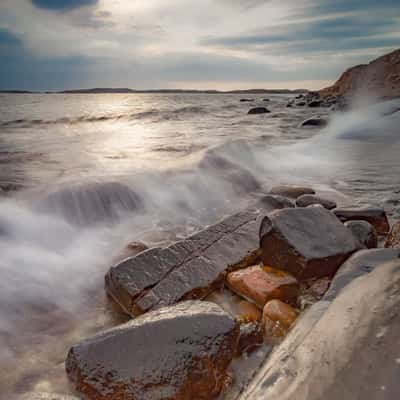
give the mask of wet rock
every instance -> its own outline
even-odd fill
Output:
[[[268,98],[264,98],[263,100],[264,102],[268,102],[271,100]]]
[[[294,107],[292,106],[294,105],[293,101],[291,101],[287,103],[286,106],[288,108]]]
[[[240,102],[254,102],[254,99],[247,98],[244,98],[240,99]]]
[[[250,109],[248,112],[249,115],[257,114],[261,114],[270,113],[270,111],[265,107],[257,107]]]
[[[306,105],[306,102],[302,101],[301,102],[297,102],[296,105],[302,107]]]
[[[243,300],[238,303],[238,316],[241,321],[248,322],[255,322],[261,320],[261,316],[262,316],[260,309],[252,303],[251,303],[247,301]]]
[[[134,316],[165,305],[170,305],[182,300],[195,299],[201,299],[221,285],[227,271],[245,267],[256,263],[259,256],[258,230],[263,214],[274,209],[276,205],[264,203],[263,210],[243,212],[238,213],[196,234],[165,248],[153,248],[122,262],[111,268],[106,276],[106,290],[115,301],[129,314]]]
[[[214,303],[190,301],[149,313],[130,322],[79,343],[70,350],[66,362],[66,369],[69,377],[77,390],[90,400],[150,400],[165,399],[178,400],[191,399],[208,400],[217,396],[223,386],[227,368],[236,352],[239,333],[239,328],[233,319]]]
[[[343,222],[354,220],[361,220],[366,221],[373,225],[379,235],[383,235],[389,233],[390,227],[386,213],[383,209],[377,208],[366,208],[360,209],[345,208],[341,209],[337,209],[333,211],[336,216]]]
[[[262,327],[261,323],[257,322],[249,322],[251,323],[240,324],[240,332],[237,350],[237,354],[239,355],[245,352],[249,353],[255,350],[259,346],[263,344],[264,340]]]
[[[391,230],[386,240],[385,245],[386,248],[400,248],[400,221],[393,225]]]
[[[400,391],[398,355],[400,351],[400,321],[398,314],[400,299],[398,292],[400,285],[400,259],[385,263],[380,263],[370,271],[364,270],[363,275],[349,281],[330,300],[326,299],[315,304],[299,319],[285,339],[260,369],[239,400],[340,400],[348,398],[373,400],[398,399]],[[365,250],[359,253],[368,254],[382,252],[382,250]],[[361,264],[368,265],[368,257]]]
[[[345,222],[345,226],[352,231],[353,235],[357,238],[362,245],[367,248],[376,248],[378,244],[378,237],[377,233],[375,229],[369,222],[360,220],[361,221],[354,220]]]
[[[268,195],[264,195],[257,201],[256,206],[256,207],[260,207],[262,208],[265,203],[268,205],[272,205],[276,208],[278,209],[287,208],[294,208],[295,204],[288,198],[283,196],[270,194]]]
[[[362,247],[350,231],[330,212],[322,207],[309,207],[305,208],[285,209],[272,212],[263,219],[260,229],[260,244],[262,253],[261,257],[264,264],[285,270],[301,280],[333,276],[342,263],[354,252]]]
[[[269,267],[256,265],[251,267],[239,270],[228,274],[227,279],[227,285],[231,290],[244,298],[254,303],[262,309],[269,300],[276,299],[281,299],[291,303],[296,304],[299,291],[299,284],[295,278],[286,272],[274,269]]]
[[[328,123],[329,122],[325,119],[320,117],[312,117],[307,119],[301,123],[301,126],[314,126],[323,127],[327,125]]]
[[[296,205],[299,207],[306,207],[312,205],[319,204],[323,206],[325,208],[329,210],[336,208],[337,205],[336,202],[313,195],[311,195],[305,194],[307,195],[303,195],[296,199]]]
[[[265,337],[268,341],[268,339],[279,338],[285,336],[292,325],[297,318],[298,312],[294,308],[287,304],[279,300],[270,300],[265,306],[263,310],[262,323]]]
[[[303,195],[308,194],[315,194],[315,192],[312,188],[300,186],[282,185],[278,186],[276,186],[272,188],[271,187],[270,194],[277,195],[278,195],[295,199]]]
[[[321,106],[322,102],[321,100],[314,100],[310,101],[307,105],[308,105],[308,107],[312,108],[316,108]]]

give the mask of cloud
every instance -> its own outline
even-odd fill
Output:
[[[32,4],[37,7],[52,10],[61,11],[70,10],[81,7],[85,6],[94,5],[99,1],[97,0],[32,0]]]

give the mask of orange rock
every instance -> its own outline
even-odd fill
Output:
[[[269,300],[276,299],[280,299],[296,305],[299,289],[299,285],[297,279],[285,272],[265,266],[256,265],[251,267],[236,271],[228,274],[227,279],[228,287],[237,294],[254,303],[262,309]]]
[[[240,319],[246,322],[251,322],[260,321],[262,316],[262,314],[259,308],[252,303],[251,303],[247,301],[243,300],[238,303],[238,314]]]
[[[264,331],[265,337],[270,339],[277,338],[285,336],[288,331],[296,319],[298,315],[297,311],[289,305],[279,300],[270,300],[265,306],[263,310],[262,323]]]

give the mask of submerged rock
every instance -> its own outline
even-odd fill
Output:
[[[278,195],[295,199],[303,195],[308,194],[315,194],[315,192],[312,188],[300,186],[283,185],[277,186],[276,186],[272,188],[271,187],[270,194],[274,195]]]
[[[305,194],[307,195],[303,195],[296,199],[296,205],[299,207],[309,207],[307,206],[318,204],[329,210],[336,208],[337,204],[333,201],[319,197],[320,196]]]
[[[256,114],[261,114],[270,113],[270,111],[265,107],[257,107],[250,109],[248,112],[249,115]]]
[[[343,222],[354,220],[361,220],[369,222],[370,224],[374,226],[378,234],[383,235],[389,233],[390,227],[386,213],[383,209],[377,208],[365,208],[361,209],[345,208],[342,209],[337,209],[333,211],[336,216]]]
[[[322,207],[309,207],[307,208],[285,209],[272,212],[263,219],[260,229],[260,244],[262,253],[261,257],[264,264],[285,270],[301,280],[329,276],[333,276],[342,263],[354,252],[362,247],[350,231],[330,212]]]
[[[245,323],[240,325],[240,332],[237,350],[237,354],[239,355],[243,353],[249,353],[255,350],[259,346],[263,344],[264,340],[262,327],[261,323],[257,322],[251,322]]]
[[[273,341],[274,338],[279,338],[285,336],[290,328],[293,324],[297,318],[298,312],[294,308],[287,304],[279,300],[270,300],[265,306],[263,310],[262,322],[265,338]]]
[[[353,278],[340,285],[341,289],[334,294],[332,298],[321,301],[312,306],[298,321],[280,346],[275,350],[256,375],[239,399],[244,400],[338,400],[349,399],[390,400],[399,398],[400,392],[400,364],[398,354],[400,354],[400,321],[398,314],[400,299],[398,292],[400,285],[400,259],[395,259],[391,262],[382,264],[383,259],[372,269],[366,269],[362,266],[370,265],[367,254],[372,254],[383,250],[366,250],[361,252],[366,257],[359,266],[360,274],[357,280]]]
[[[214,303],[190,301],[152,312],[82,342],[71,348],[66,361],[66,369],[69,377],[77,390],[90,400],[155,400],[159,399],[182,400],[194,399],[207,400],[214,398],[219,394],[223,386],[227,368],[235,354],[239,335],[239,328],[233,319]]]
[[[301,126],[314,126],[323,127],[327,125],[328,123],[329,122],[325,119],[320,117],[312,117],[308,119],[307,119],[301,123]]]
[[[386,248],[400,248],[400,221],[393,225],[391,230],[386,240],[385,245]]]
[[[378,244],[378,236],[376,231],[374,227],[370,223],[366,221],[361,221],[354,220],[345,222],[345,226],[351,230],[353,234],[360,242],[364,247],[369,248],[376,248]]]
[[[106,290],[127,313],[134,316],[165,305],[170,305],[182,300],[203,298],[218,287],[223,281],[226,271],[253,265],[257,260],[259,256],[258,229],[263,215],[267,212],[275,209],[275,203],[269,206],[264,202],[262,211],[240,212],[184,240],[178,242],[166,248],[153,248],[122,262],[111,268],[106,276]]]
[[[257,265],[230,273],[227,277],[227,282],[228,286],[232,291],[254,303],[261,308],[271,299],[281,299],[291,303],[296,304],[299,291],[299,284],[295,278],[286,272],[263,266]]]

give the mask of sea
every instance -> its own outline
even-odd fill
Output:
[[[392,221],[400,218],[400,100],[380,101],[361,97],[350,111],[336,111],[326,108],[286,107],[294,95],[245,94],[255,101],[241,102],[242,94],[0,94],[0,369],[0,399],[26,393],[72,393],[64,373],[64,359],[70,346],[85,337],[126,320],[104,294],[104,275],[110,266],[122,258],[128,243],[139,241],[149,246],[163,246],[187,236],[246,206],[277,184],[294,184],[309,185],[326,194],[356,206],[370,205],[384,208]],[[330,119],[326,127],[302,127],[302,121],[315,116]],[[267,107],[270,113],[249,116],[249,109],[256,106]]]

